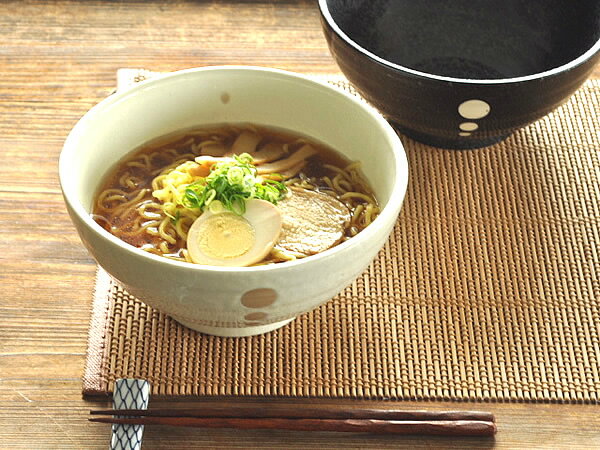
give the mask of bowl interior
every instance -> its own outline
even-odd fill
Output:
[[[368,51],[392,63],[425,73],[456,78],[479,79],[501,79],[537,74],[566,64],[585,53],[600,39],[600,3],[596,0],[505,0],[500,2],[463,0],[446,1],[438,0],[327,0],[326,4],[333,20],[349,38]]]
[[[95,194],[105,174],[126,154],[140,145],[156,137],[194,126],[236,122],[248,122],[292,130],[311,137],[329,145],[352,160],[362,160],[363,171],[370,182],[380,202],[385,205],[399,186],[397,177],[407,177],[397,171],[406,163],[397,137],[387,123],[377,114],[371,114],[371,107],[364,108],[354,99],[319,83],[279,71],[229,67],[184,71],[161,79],[149,81],[106,99],[86,114],[69,135],[61,155],[60,170],[61,183],[67,200],[82,218],[90,213]]]

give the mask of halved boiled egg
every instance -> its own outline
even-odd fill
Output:
[[[268,201],[257,199],[246,200],[246,211],[242,216],[230,211],[225,211],[214,213],[208,209],[191,225],[187,239],[187,248],[191,258],[194,263],[206,265],[242,267],[256,263],[265,258],[274,246],[280,235],[282,224],[282,217],[278,208]]]

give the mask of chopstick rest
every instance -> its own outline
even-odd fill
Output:
[[[122,411],[128,417],[97,417],[88,419],[95,422],[144,425],[151,424],[190,427],[252,429],[281,429],[303,431],[325,431],[397,434],[447,435],[456,436],[493,436],[496,432],[495,418],[491,413],[476,411],[447,411],[443,412],[382,409],[356,409],[316,408],[274,409],[239,406],[205,407],[200,410],[187,408]],[[115,415],[120,411],[105,410],[89,412],[94,415]]]
[[[115,413],[119,413],[119,410],[124,410],[135,409],[139,411],[147,409],[149,400],[150,388],[150,384],[146,380],[138,379],[116,379],[113,395],[113,406]],[[144,428],[143,424],[123,424],[113,423],[112,430],[110,450],[141,450],[141,445]]]

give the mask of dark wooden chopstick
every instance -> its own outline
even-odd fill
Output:
[[[153,425],[166,425],[184,427],[226,428],[247,429],[274,429],[304,431],[366,432],[367,433],[390,434],[414,434],[464,436],[493,436],[496,430],[495,422],[463,420],[443,421],[407,421],[364,419],[293,419],[271,418],[210,418],[188,417],[154,417],[121,418],[99,417],[88,419],[93,422],[118,424]]]
[[[429,421],[439,421],[466,420],[495,422],[494,415],[488,412],[476,411],[434,411],[412,410],[382,409],[367,409],[363,408],[351,409],[329,408],[325,407],[288,409],[289,408],[262,408],[238,406],[234,407],[205,407],[201,409],[193,408],[171,408],[140,410],[133,409],[125,410],[91,410],[90,415],[112,415],[142,417],[186,417],[209,418],[253,418],[322,419],[365,419]]]
[[[346,410],[323,408],[307,408],[292,410],[243,407],[223,408],[208,407],[201,409],[102,410],[90,412],[95,415],[108,415],[120,417],[95,417],[88,419],[93,422],[120,424],[163,425],[190,427],[253,429],[278,429],[302,431],[325,431],[436,435],[467,436],[491,436],[495,434],[496,428],[493,414],[476,411],[449,411],[445,412],[365,409]]]

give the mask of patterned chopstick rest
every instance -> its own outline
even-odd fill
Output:
[[[113,395],[113,409],[147,409],[149,400],[150,388],[150,384],[146,380],[138,379],[116,379]],[[140,450],[143,436],[144,425],[127,425],[113,424],[110,450]]]

